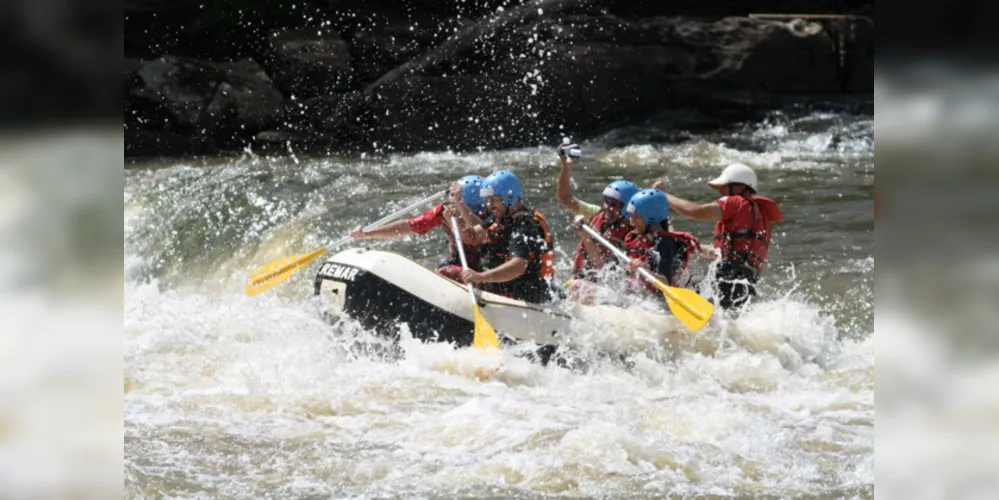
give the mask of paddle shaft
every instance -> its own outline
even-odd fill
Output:
[[[452,230],[454,234],[456,242],[456,245],[460,260],[463,269],[469,269],[467,262],[466,256],[464,251],[464,247],[457,219],[454,215],[451,219]],[[467,287],[472,299],[473,303],[474,304],[478,302],[474,293],[474,289],[471,283],[466,283]]]
[[[437,193],[424,199],[414,203],[382,218],[364,227],[361,231],[369,231],[377,228],[383,225],[394,221],[411,210],[432,201],[437,198],[441,197],[441,193]],[[332,249],[352,239],[349,235],[342,238],[327,246],[327,249]]]
[[[654,276],[651,272],[644,268],[638,268],[638,273],[651,282],[661,286],[657,286],[669,299],[673,300],[689,313],[698,317],[702,315],[691,308],[682,300],[675,296],[668,285],[664,284]],[[616,257],[624,263],[626,263],[630,260],[624,251],[614,246],[595,230],[584,223],[581,227],[596,241],[612,252]]]
[[[261,267],[250,276],[250,283],[246,287],[246,292],[251,296],[256,295],[283,282],[293,273],[309,262],[325,254],[330,250],[352,239],[348,236],[338,240],[326,247],[318,249],[308,253],[284,258]],[[437,198],[441,196],[440,192],[410,205],[380,219],[366,226],[363,231],[368,231],[381,226],[398,218],[411,210]]]
[[[474,324],[473,341],[473,346],[477,348],[483,348],[492,349],[498,351],[500,347],[498,338],[494,329],[482,315],[479,306],[473,287],[471,283],[466,283],[467,287],[472,303],[473,320]],[[451,216],[451,222],[452,230],[454,234],[456,246],[463,269],[469,269],[459,226],[456,216]],[[477,376],[482,377],[477,371]]]

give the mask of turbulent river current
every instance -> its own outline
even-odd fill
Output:
[[[685,346],[651,345],[630,333],[626,318],[605,317],[603,330],[580,329],[574,341],[590,359],[578,366],[542,365],[511,356],[493,380],[479,381],[465,373],[466,351],[446,344],[423,344],[403,337],[401,355],[354,348],[376,336],[349,322],[329,326],[317,314],[311,286],[319,261],[263,295],[248,297],[242,289],[250,270],[279,257],[321,248],[350,229],[426,196],[462,175],[508,169],[520,176],[528,202],[546,214],[555,233],[560,279],[566,279],[577,239],[569,229],[570,215],[553,200],[558,169],[553,146],[473,153],[432,152],[341,157],[259,156],[132,162],[124,170],[124,468],[126,497],[358,498],[555,497],[649,498],[668,497],[874,497],[874,213],[873,116],[816,109],[774,114],[767,120],[719,133],[697,135],[665,144],[655,124],[624,129],[581,143],[584,156],[573,165],[574,194],[597,203],[604,184],[623,177],[645,186],[661,178],[675,195],[706,202],[715,198],[705,182],[734,160],[753,166],[760,176],[761,192],[781,204],[786,220],[775,228],[769,266],[761,287],[766,297],[736,321],[707,327]],[[363,242],[435,266],[447,251],[444,236],[436,231],[425,236]],[[712,226],[674,216],[675,226],[709,242]],[[608,336],[626,344],[624,358],[598,355]]]

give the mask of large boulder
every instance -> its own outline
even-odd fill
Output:
[[[143,63],[135,73],[136,77],[131,81],[132,87],[126,90],[126,108],[132,111],[125,116],[125,128],[163,130],[181,134],[192,134],[210,136],[220,147],[235,146],[246,143],[258,132],[273,127],[282,121],[284,114],[284,98],[257,64],[250,59],[229,63],[213,63],[191,59],[167,56]]]
[[[412,30],[406,25],[391,25],[383,27],[353,32],[350,40],[351,51],[356,57],[355,65],[358,77],[364,81],[374,81],[390,70],[416,57],[433,47],[434,40],[427,32]]]
[[[310,1],[291,14],[276,3],[245,18],[236,4],[218,4],[204,12],[187,9],[189,2],[129,1],[126,6],[126,34],[149,31],[149,37],[127,46],[125,59],[125,127],[151,148],[164,143],[172,149],[242,149],[248,142],[272,150],[308,148],[325,151],[504,148],[546,143],[562,135],[590,136],[655,115],[694,116],[700,129],[756,118],[784,102],[785,97],[803,98],[847,93],[870,94],[873,90],[873,26],[861,22],[799,19],[769,20],[744,16],[757,11],[808,13],[830,12],[836,5],[854,10],[856,0],[767,0],[762,4],[693,2],[661,3],[620,0],[546,0],[511,4],[503,0],[489,0],[472,4],[423,0],[401,4],[360,0]],[[189,57],[159,57],[164,51]],[[184,29],[159,29],[157,22]]]
[[[480,39],[469,48],[414,73],[403,73],[371,88],[367,106],[333,108],[322,126],[328,130],[359,123],[352,131],[360,143],[401,149],[438,148],[512,147],[547,141],[565,132],[586,136],[669,109],[701,106],[700,112],[733,118],[750,117],[767,110],[775,101],[753,95],[829,94],[841,91],[840,64],[833,37],[820,24],[801,21],[782,22],[744,18],[729,18],[713,21],[678,18],[658,18],[629,21],[602,14],[574,15],[550,19]]]
[[[355,83],[353,60],[348,43],[337,33],[331,30],[321,28],[279,31],[272,33],[263,62],[270,76],[283,94],[296,99],[307,99],[312,97],[351,90]]]
[[[210,136],[199,134],[184,134],[159,130],[145,130],[133,128],[126,128],[124,134],[124,155],[131,157],[198,155],[217,153],[219,149]]]
[[[424,148],[440,150],[473,150],[480,147],[489,148],[499,145],[523,144],[536,137],[536,122],[530,104],[530,88],[517,79],[495,75],[450,75],[446,76],[415,76],[379,87],[376,96],[365,110],[366,114],[362,122],[367,125],[366,141],[384,150],[410,150]]]

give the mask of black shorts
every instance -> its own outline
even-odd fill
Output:
[[[722,262],[718,267],[714,283],[714,289],[717,305],[726,310],[741,308],[747,304],[751,298],[757,295],[756,283],[759,275],[755,268],[748,264],[737,262]]]

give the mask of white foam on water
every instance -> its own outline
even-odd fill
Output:
[[[505,352],[497,376],[479,382],[474,371],[493,360],[473,350],[414,341],[403,332],[401,359],[352,354],[348,342],[375,338],[344,325],[341,334],[317,319],[306,305],[273,296],[212,295],[189,289],[163,289],[155,282],[127,285],[124,323],[126,453],[149,461],[128,466],[148,476],[158,467],[172,472],[156,484],[166,492],[184,484],[215,488],[218,492],[283,490],[297,494],[331,485],[342,494],[402,491],[455,491],[472,483],[537,492],[642,494],[667,484],[687,494],[814,491],[844,480],[833,468],[858,468],[863,457],[853,452],[873,447],[873,428],[848,426],[849,418],[873,419],[872,387],[834,383],[837,368],[825,369],[806,362],[788,371],[775,351],[787,343],[807,357],[826,334],[821,321],[793,323],[804,313],[790,305],[752,314],[734,337],[743,348],[704,354],[694,349],[664,362],[633,354],[629,363],[595,361],[584,371],[534,364]],[[222,458],[230,452],[246,458],[240,462]],[[861,485],[874,478],[862,474],[854,480]],[[289,464],[273,472],[274,459]]]
[[[121,414],[116,391],[106,389],[116,387],[122,357],[116,332],[118,319],[113,304],[97,304],[103,297],[58,298],[37,290],[20,289],[13,293],[0,286],[0,311],[5,321],[0,333],[0,362],[4,367],[4,375],[0,377],[0,423],[4,433],[0,443],[0,482],[4,495],[14,498],[29,498],[69,491],[109,491],[121,482],[114,472],[122,459],[121,449],[113,445],[122,434]]]
[[[599,161],[612,165],[632,167],[647,166],[660,166],[664,168],[686,167],[707,168],[714,168],[735,162],[745,163],[756,169],[771,169],[780,167],[781,156],[777,154],[746,152],[731,148],[704,140],[699,139],[676,145],[664,146],[642,145],[634,145],[611,149],[598,157]]]
[[[999,416],[999,398],[995,389],[999,379],[999,364],[995,360],[963,361],[945,344],[946,337],[921,321],[915,313],[895,304],[884,304],[875,316],[880,384],[877,393],[881,429],[876,440],[880,449],[877,473],[886,493],[900,497],[922,497],[930,493],[947,496],[957,492],[972,498],[987,498],[999,487],[992,464],[999,458],[999,431],[995,425]]]
[[[537,170],[539,151],[528,150],[484,154],[426,153],[393,156],[386,162],[319,164],[307,159],[297,170],[270,167],[262,158],[238,160],[240,171],[207,173],[205,168],[173,167],[126,177],[123,364],[126,495],[284,497],[316,495],[341,497],[539,495],[647,497],[661,495],[845,495],[872,490],[874,435],[873,340],[843,340],[832,318],[804,298],[789,296],[756,305],[735,321],[716,319],[698,333],[688,332],[674,318],[647,304],[579,309],[567,349],[570,366],[535,364],[508,347],[499,358],[476,350],[414,340],[402,324],[398,346],[348,320],[332,326],[320,320],[310,296],[312,269],[303,269],[286,283],[252,298],[240,289],[249,270],[280,256],[312,249],[370,216],[425,196],[420,186],[396,186],[390,197],[371,188],[377,183],[406,183],[412,175],[434,179],[503,167]],[[761,169],[786,169],[780,152],[747,152],[703,140],[677,146],[636,146],[608,151],[597,161],[620,166],[714,168],[728,161],[743,161]],[[214,234],[230,207],[256,210],[229,239]],[[231,203],[206,208],[217,189],[240,183],[240,191],[230,187]],[[205,228],[196,239],[171,226],[178,220]],[[872,261],[842,264],[864,274],[873,270]],[[337,193],[340,178],[362,184]],[[554,171],[544,173],[547,184],[535,188],[549,192]],[[555,161],[551,152],[543,153],[544,164]],[[491,377],[476,377],[482,371],[496,370]]]

